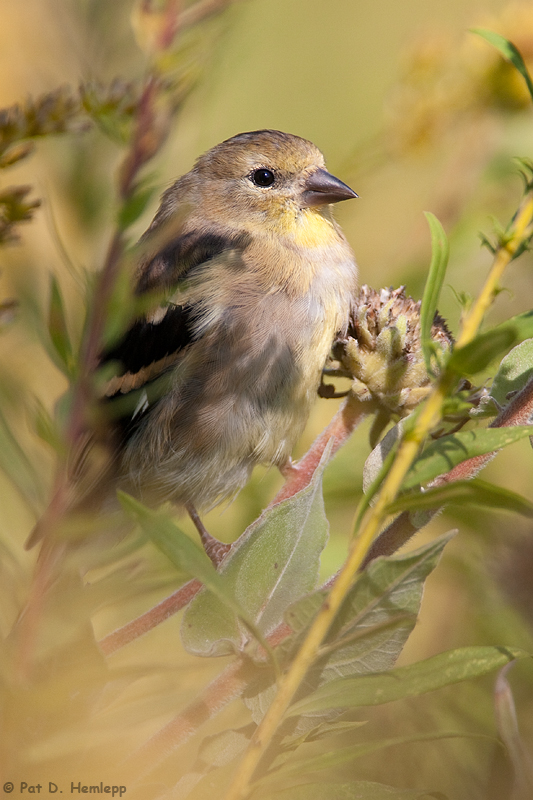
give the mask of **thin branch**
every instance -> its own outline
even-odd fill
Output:
[[[287,469],[284,473],[288,479],[269,506],[275,505],[293,496],[308,485],[319,464],[327,446],[333,439],[330,460],[348,439],[367,413],[367,407],[355,395],[350,394],[324,431],[316,439],[309,450],[298,463]]]
[[[106,636],[98,642],[100,648],[106,657],[111,655],[126,645],[139,638],[184,608],[201,589],[203,585],[197,580],[191,580],[171,595],[142,615]]]

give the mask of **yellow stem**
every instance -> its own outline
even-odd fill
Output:
[[[280,681],[277,694],[263,720],[253,736],[225,800],[244,800],[249,795],[251,782],[256,769],[302,681],[315,660],[320,647],[351,587],[356,573],[362,564],[375,536],[387,515],[387,508],[400,489],[404,479],[419,450],[421,443],[440,418],[443,402],[456,378],[454,374],[445,369],[421,410],[413,430],[409,432],[401,443],[395,460],[385,480],[376,504],[370,511],[357,536],[347,559],[309,631],[290,668]],[[498,249],[489,275],[480,295],[464,322],[457,346],[463,346],[474,338],[496,293],[501,275],[521,244],[531,233],[530,229],[533,217],[533,195],[526,195],[511,226],[507,242]]]
[[[533,217],[533,194],[530,193],[524,197],[511,226],[509,233],[508,241],[497,250],[491,271],[476,302],[463,322],[462,330],[456,344],[457,348],[464,346],[474,338],[478,331],[486,312],[490,306],[498,289],[499,283],[504,271],[520,246],[531,234],[531,225]]]

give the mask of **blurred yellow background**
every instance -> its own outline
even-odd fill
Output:
[[[531,67],[533,60],[533,5],[502,0],[376,0],[372,3],[359,0],[252,0],[235,3],[188,40],[199,79],[158,158],[149,168],[161,192],[191,165],[196,157],[214,144],[241,131],[268,127],[288,131],[312,140],[324,151],[330,170],[356,189],[361,199],[338,209],[338,217],[360,264],[361,281],[374,287],[406,285],[408,293],[420,298],[430,256],[430,238],[422,211],[433,211],[451,238],[451,261],[439,309],[456,331],[461,309],[453,290],[476,294],[488,270],[491,255],[479,245],[478,230],[490,234],[493,216],[506,224],[519,202],[522,189],[514,156],[532,157],[532,110],[520,81],[488,44],[467,31],[472,27],[492,28],[514,40]],[[120,148],[93,129],[39,141],[34,155],[0,175],[1,189],[13,183],[30,184],[43,203],[30,224],[20,227],[21,240],[0,250],[0,298],[20,296],[45,308],[50,274],[56,274],[64,291],[73,335],[79,337],[82,320],[82,270],[100,269],[112,228]],[[507,644],[531,649],[533,642],[533,553],[531,524],[523,519],[480,509],[450,509],[417,538],[413,546],[455,526],[460,532],[428,584],[420,621],[402,656],[402,664],[463,644]],[[0,0],[0,108],[81,80],[138,79],[147,65],[132,27],[133,0]],[[35,396],[51,411],[67,384],[39,347],[30,309],[0,334],[0,399],[7,417],[48,486],[53,474],[54,455],[30,431]],[[362,777],[408,786],[431,786],[456,798],[499,798],[496,778],[490,788],[492,745],[435,742],[418,751],[388,750],[385,766],[371,756],[362,765]],[[157,729],[198,685],[221,668],[219,663],[198,663],[178,648],[178,620],[173,620],[117,657],[124,668],[158,662],[178,671],[184,690],[176,691],[171,679],[158,677],[159,704],[151,713],[140,700],[131,716],[139,731]],[[406,734],[436,724],[494,734],[490,680],[444,692],[433,702],[404,702],[400,712],[384,707],[371,712],[373,731],[389,728]],[[368,427],[364,424],[330,466],[323,483],[332,536],[322,564],[324,575],[330,575],[344,559],[368,447]],[[36,555],[21,549],[35,518],[6,478],[0,475],[0,539],[20,566],[9,571],[12,589],[0,618],[5,633],[26,593]],[[226,541],[234,539],[271,499],[282,480],[275,473],[261,470],[230,508],[212,511],[205,521],[210,532]],[[494,323],[533,307],[532,257],[527,253],[511,267],[488,321]],[[533,460],[529,443],[523,441],[502,452],[482,476],[532,498]],[[96,619],[98,636],[144,610],[172,587],[172,572],[162,557],[147,555],[140,576],[163,575],[165,582]],[[522,734],[530,749],[533,740],[531,668],[519,666],[516,683]],[[298,451],[301,455],[333,415],[337,402],[319,400]],[[134,230],[140,236],[157,207],[155,199]],[[129,715],[114,715],[111,740]]]

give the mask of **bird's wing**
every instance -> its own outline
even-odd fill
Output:
[[[136,319],[120,340],[100,354],[100,366],[113,363],[114,373],[104,389],[105,412],[110,422],[121,430],[123,439],[128,439],[146,413],[166,391],[170,370],[180,362],[186,350],[198,337],[195,324],[201,314],[201,298],[194,300],[189,299],[180,304],[168,301],[161,303],[161,297],[175,298],[206,263],[221,259],[228,253],[243,252],[249,241],[248,235],[240,232],[230,235],[212,232],[190,231],[167,243],[140,268],[135,292],[137,296],[154,294],[159,297],[156,306],[140,318]]]

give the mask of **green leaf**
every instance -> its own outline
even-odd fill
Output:
[[[284,747],[296,748],[305,743],[311,743],[342,734],[351,733],[367,724],[367,720],[357,721],[353,720],[349,721],[340,720],[332,722],[322,722],[309,730],[305,734],[297,735],[292,734],[283,738],[282,743]]]
[[[483,370],[497,357],[503,352],[509,349],[517,340],[517,331],[510,327],[501,326],[478,335],[468,344],[453,351],[448,363],[449,368],[462,376],[471,376]]]
[[[153,186],[142,188],[137,187],[132,196],[127,199],[122,206],[119,211],[117,223],[121,230],[125,230],[129,227],[142,215],[153,196],[155,190]]]
[[[13,434],[7,421],[0,411],[0,467],[28,503],[34,513],[38,516],[37,508],[44,502],[44,490],[34,466]]]
[[[68,331],[63,300],[60,288],[55,276],[52,275],[50,282],[50,299],[48,315],[48,330],[53,348],[52,357],[57,366],[70,378],[74,377],[76,367],[76,363]]]
[[[394,664],[415,624],[422,596],[424,580],[437,564],[444,547],[452,536],[446,535],[408,554],[377,558],[358,578],[343,604],[323,646],[317,662],[308,675],[314,686],[325,684],[341,675],[348,676],[385,670]],[[284,619],[294,632],[276,650],[281,665],[290,660],[299,646],[318,610],[327,596],[327,592],[322,590],[300,600],[287,611]],[[271,701],[275,688],[271,682],[267,687],[263,681],[262,694],[257,690],[255,707],[246,696],[244,701],[253,709],[255,721],[259,721]],[[306,724],[304,720],[299,723],[301,729]]]
[[[443,800],[447,799],[441,794],[432,794],[418,790],[400,789],[382,784],[366,781],[358,781],[349,783],[310,783],[297,785],[276,791],[276,797],[280,800],[328,800],[428,800],[432,797],[439,797]],[[265,794],[260,790],[254,794],[254,800],[272,800],[272,794]]]
[[[522,340],[533,337],[533,311],[529,311],[513,317],[492,329],[493,332],[496,332],[508,329],[513,331],[517,343]]]
[[[402,485],[402,491],[427,483],[435,478],[448,472],[456,465],[468,459],[501,449],[523,438],[533,435],[533,425],[498,428],[480,428],[475,430],[463,431],[445,436],[431,442],[411,467]]]
[[[381,482],[384,476],[382,473],[387,459],[392,449],[396,447],[404,434],[405,426],[405,419],[401,419],[398,423],[388,430],[384,437],[380,440],[370,453],[365,462],[363,472],[363,491],[367,495],[373,484],[377,481]]]
[[[449,255],[449,247],[446,235],[438,219],[429,212],[424,212],[430,228],[432,244],[432,256],[422,301],[420,313],[421,339],[421,344],[425,362],[429,374],[433,371],[431,361],[435,351],[431,333],[433,323],[442,286],[444,281]]]
[[[192,540],[176,526],[170,518],[162,513],[153,511],[140,503],[128,494],[119,491],[117,495],[122,506],[137,522],[143,531],[179,570],[199,580],[212,594],[216,599],[216,607],[214,611],[214,625],[228,617],[232,620],[241,619],[268,652],[269,649],[250,616],[237,602],[228,583],[217,572],[206,554],[196,546]]]
[[[502,361],[491,386],[490,395],[500,406],[504,406],[508,401],[508,394],[521,390],[533,376],[533,337],[522,342],[511,350]]]
[[[528,517],[533,517],[533,503],[513,492],[478,479],[473,480],[455,481],[437,488],[433,488],[420,492],[404,494],[388,506],[388,513],[395,514],[405,510],[435,509],[445,504],[453,502],[454,504],[467,505],[474,504],[518,513]]]
[[[255,726],[252,725],[245,728],[224,730],[217,734],[205,738],[201,744],[198,755],[198,760],[203,761],[209,768],[226,766],[245,750],[249,744]]]
[[[241,537],[219,569],[219,574],[227,589],[255,623],[265,636],[282,621],[286,608],[298,598],[315,588],[318,579],[319,559],[327,539],[328,523],[324,511],[321,479],[323,463],[309,485],[295,496],[266,511]],[[246,637],[235,619],[226,618],[222,621],[217,613],[219,603],[214,595],[206,591],[195,596],[184,616],[182,631],[183,642],[188,651],[200,655],[226,654],[229,647],[244,647]]]
[[[287,713],[288,717],[336,708],[350,708],[387,703],[407,697],[415,696],[466,680],[482,676],[514,659],[529,657],[529,653],[518,649],[495,646],[482,646],[478,647],[466,647],[446,652],[411,665],[395,669],[388,672],[342,678],[331,681],[318,689],[306,698],[297,702],[290,707]]]
[[[310,758],[292,759],[267,777],[265,783],[272,784],[298,777],[305,777],[314,772],[338,767],[344,764],[350,763],[356,759],[387,748],[405,744],[437,741],[441,739],[460,738],[469,738],[482,739],[493,745],[498,742],[497,738],[481,734],[470,734],[463,732],[442,732],[436,731],[432,733],[386,738],[354,744],[348,747],[338,748],[322,754],[316,754]]]
[[[460,375],[472,375],[484,369],[494,359],[502,353],[508,350],[522,340],[533,337],[533,311],[529,311],[523,314],[518,315],[495,327],[479,335],[467,345],[459,349],[454,350],[447,364]]]
[[[59,426],[49,413],[42,402],[38,398],[34,398],[34,410],[33,423],[35,431],[40,438],[50,446],[58,453],[65,457],[67,452],[67,448]]]
[[[495,47],[502,54],[504,58],[512,63],[522,76],[525,81],[532,99],[533,99],[533,82],[525,64],[522,56],[516,46],[504,37],[499,34],[487,29],[479,28],[474,28],[470,31],[480,36]]]
[[[378,558],[360,575],[340,609],[322,648],[325,655],[318,663],[317,667],[320,671],[320,684],[339,677],[386,670],[394,664],[415,624],[422,597],[424,581],[436,566],[444,548],[452,536],[445,535],[410,553],[386,558]]]
[[[135,316],[136,311],[132,284],[133,264],[129,253],[123,260],[115,276],[111,293],[107,305],[107,310],[102,338],[102,344],[107,348],[112,347],[125,333]]]

